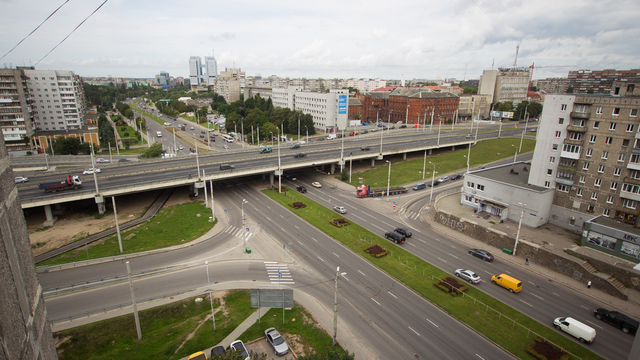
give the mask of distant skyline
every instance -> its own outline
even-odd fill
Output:
[[[613,1],[530,1],[512,0],[396,1],[344,2],[246,1],[232,2],[110,0],[35,68],[41,70],[70,70],[81,76],[100,76],[152,78],[164,70],[174,77],[189,77],[189,57],[215,55],[219,72],[227,68],[240,68],[248,75],[319,78],[433,79],[437,78],[476,79],[487,69],[513,66],[517,44],[521,45],[516,65],[524,68],[535,62],[534,79],[550,77],[566,77],[570,70],[640,69],[640,2],[631,0]],[[70,0],[39,29],[0,62],[0,67],[34,65],[105,0]],[[0,57],[6,53],[66,0],[0,0]],[[556,65],[572,65],[565,67],[543,67]]]

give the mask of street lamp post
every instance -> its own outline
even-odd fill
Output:
[[[245,136],[243,128],[243,118],[241,121],[241,133],[242,131],[241,137],[242,145],[242,149],[244,149],[244,144],[245,140],[244,136]]]
[[[390,183],[390,177],[391,165],[391,161],[387,160],[388,161],[385,161],[389,163],[388,178],[388,183],[386,197],[387,195],[387,202],[389,201],[389,197]]]
[[[522,208],[519,221],[518,230],[516,235],[514,247],[513,252],[513,256],[515,256],[519,239],[519,235],[523,218],[524,216],[524,209],[526,206],[527,205],[519,202],[518,204],[521,206],[522,206]]]
[[[350,162],[349,179],[349,183],[351,183],[352,177],[352,151],[350,154]]]
[[[307,145],[309,143],[308,132],[308,126],[305,125],[306,131],[306,141]]]
[[[431,187],[430,200],[429,205],[431,205],[432,201],[433,191],[435,179],[436,168],[435,163],[434,165],[430,160],[429,162],[432,166],[433,164],[434,169],[433,168],[432,180]]]
[[[344,132],[345,134],[345,130],[343,127],[342,134],[342,140],[341,151],[340,170],[341,175],[344,167],[344,141],[345,137]]]
[[[425,179],[426,173],[425,175],[426,171],[426,163],[427,153],[427,149],[425,149],[424,161],[423,168],[423,180]]]
[[[406,115],[405,122],[405,126],[409,125],[408,124],[408,114],[410,105],[408,103],[407,106]]]
[[[346,275],[346,272],[340,273],[340,268],[338,265],[336,272],[335,282],[334,299],[334,309],[333,340],[333,346],[337,345],[336,344],[337,330],[337,317],[338,309],[337,311],[338,297],[338,281],[340,276],[342,275],[342,276]]]
[[[212,316],[214,331],[216,330],[215,319],[213,307],[213,303],[211,293],[210,282],[208,266],[208,261],[205,261],[207,277],[209,294],[211,307]]]
[[[244,209],[244,204],[247,203],[246,199],[243,199],[242,201],[241,208],[241,212],[242,228],[242,232],[244,235],[245,227],[245,222]],[[245,251],[246,253],[246,237],[243,236],[244,240]]]
[[[518,148],[515,145],[511,144],[511,146],[515,148],[514,161],[515,164],[517,161]]]
[[[273,148],[273,133],[270,131],[271,136],[272,144],[271,144]]]
[[[281,133],[279,133],[278,140],[278,180],[279,186],[278,184],[279,193],[282,193],[281,187],[282,173],[281,166],[280,147],[280,143]],[[281,123],[281,127],[283,127],[283,126]]]

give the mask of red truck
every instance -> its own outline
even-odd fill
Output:
[[[384,195],[388,196],[389,195],[394,195],[408,192],[407,188],[401,187],[392,187],[388,189],[388,195],[387,192],[387,188],[372,189],[368,186],[363,184],[357,188],[357,197],[361,198],[368,197],[379,197]]]
[[[75,176],[67,175],[66,179],[62,181],[46,183],[39,183],[39,188],[45,190],[45,192],[54,192],[66,190],[71,189],[77,189],[82,187],[82,182],[79,176]]]

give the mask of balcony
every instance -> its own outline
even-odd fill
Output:
[[[563,171],[574,172],[574,174],[577,170],[578,169],[574,166],[575,167],[563,165],[558,165],[557,170],[559,171]]]
[[[636,179],[629,177],[625,177],[623,181],[625,183],[637,185],[640,185],[640,179]]]
[[[629,162],[626,167],[631,170],[636,170],[640,171],[640,163],[635,163]]]
[[[578,151],[577,153],[565,151],[563,150],[560,155],[561,157],[571,159],[577,160],[580,158],[580,154]],[[640,171],[640,166],[639,169]]]
[[[558,183],[566,185],[571,186],[574,184],[574,180],[562,178],[557,178],[554,180]]]
[[[640,209],[633,209],[626,207],[622,205],[618,205],[615,207],[616,211],[626,214],[635,215],[640,215]]]
[[[567,129],[567,131],[582,133],[585,133],[586,131],[586,127],[581,127],[572,125],[568,125],[566,129]]]
[[[590,117],[590,113],[583,113],[575,112],[571,112],[570,114],[571,118],[581,119],[588,120]]]
[[[565,144],[581,146],[583,145],[584,141],[583,139],[577,140],[570,139],[566,138],[568,139],[564,139],[563,143]]]

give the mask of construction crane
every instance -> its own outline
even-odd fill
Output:
[[[532,69],[530,71],[530,76],[527,91],[527,99],[528,97],[528,92],[530,91],[532,79],[534,68],[550,68],[569,67],[574,67],[577,65],[560,65],[540,66],[534,66],[534,63],[532,63],[532,65],[528,68]]]

